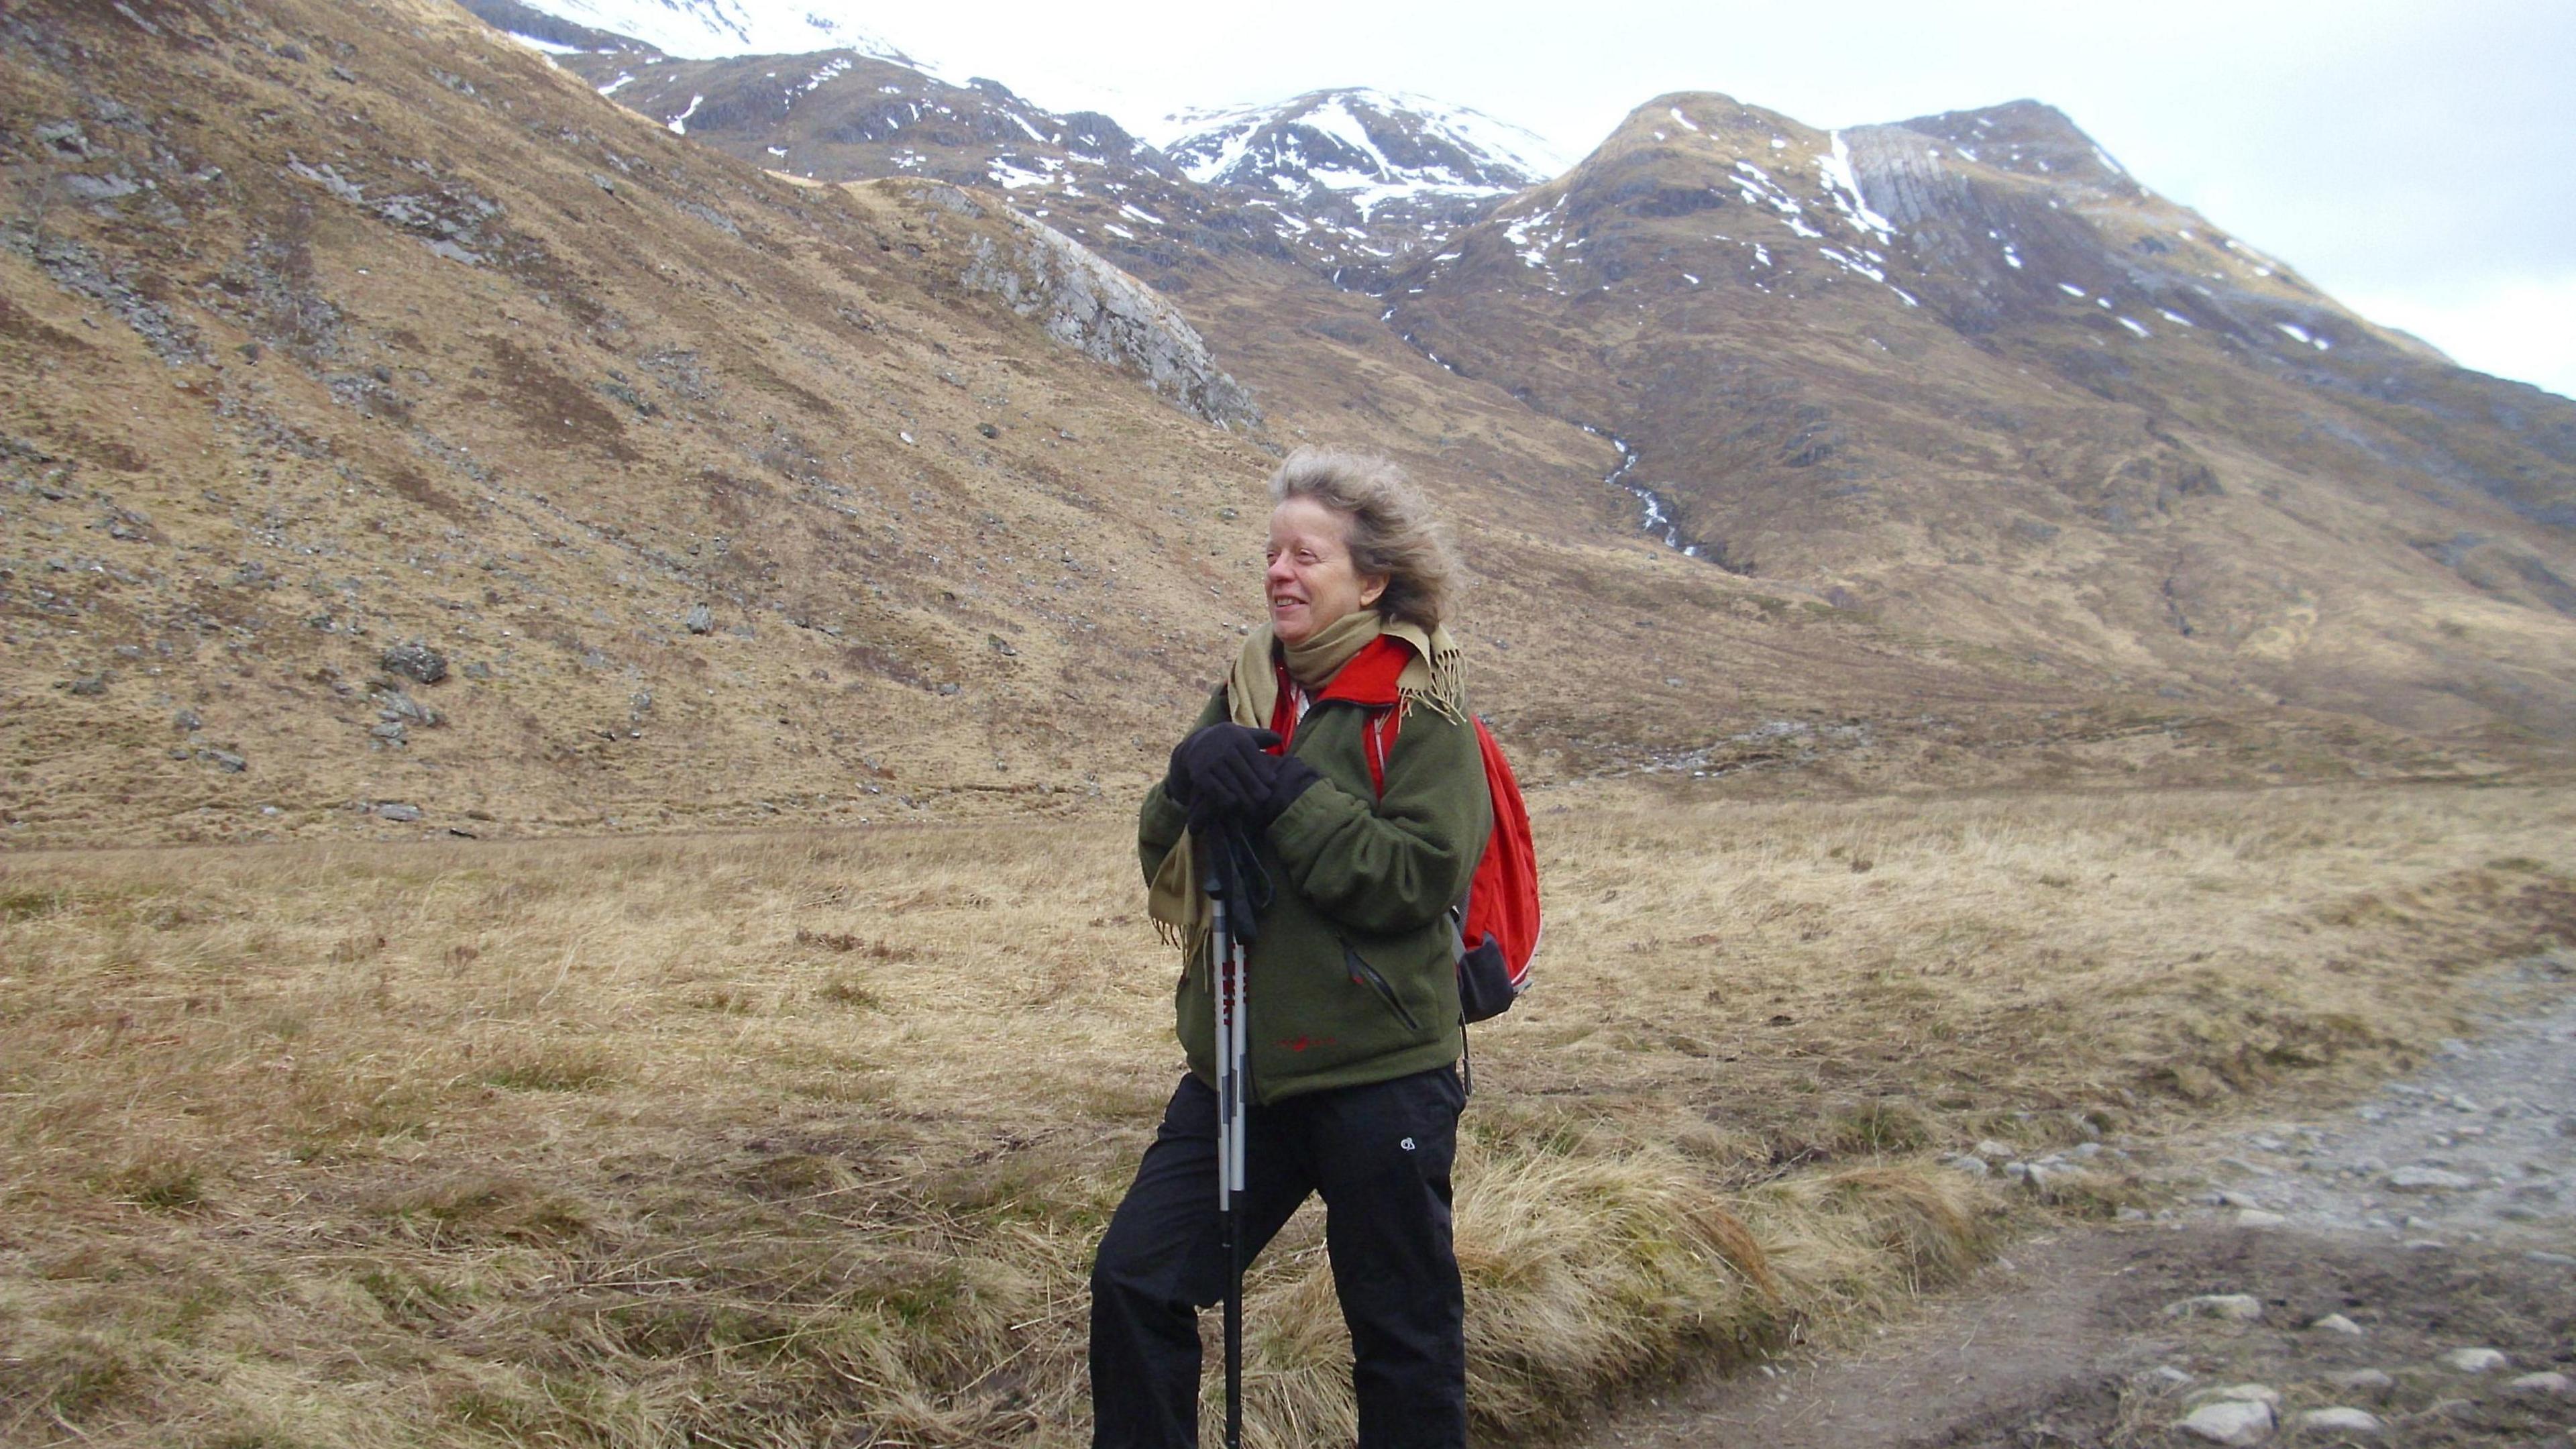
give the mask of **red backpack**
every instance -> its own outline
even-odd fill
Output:
[[[1505,1013],[1530,984],[1531,966],[1543,933],[1533,841],[1526,806],[1509,760],[1481,717],[1472,717],[1492,803],[1493,821],[1486,846],[1464,898],[1449,910],[1457,944],[1458,982],[1463,1019],[1472,1023]],[[1382,794],[1386,756],[1401,723],[1400,709],[1379,710],[1365,728],[1373,786]]]
[[[1473,718],[1492,805],[1492,828],[1465,897],[1451,907],[1462,1015],[1470,1023],[1503,1014],[1527,988],[1542,929],[1534,845],[1524,798],[1506,755],[1481,718]],[[1403,719],[1395,682],[1412,653],[1408,645],[1381,638],[1343,667],[1317,698],[1353,702],[1371,710],[1363,731],[1373,788],[1383,794],[1386,762]],[[1292,686],[1282,666],[1280,706],[1273,726],[1284,736],[1293,733]]]

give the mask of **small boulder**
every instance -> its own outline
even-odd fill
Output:
[[[1985,1160],[1974,1155],[1962,1153],[1943,1159],[1943,1165],[1974,1178],[1984,1178],[1990,1175],[1991,1169]]]
[[[445,722],[443,713],[416,700],[405,692],[396,690],[383,692],[377,696],[380,718],[390,722],[401,722],[435,728]]]
[[[2270,1386],[2258,1383],[2241,1383],[2206,1390],[2194,1395],[2191,1401],[2196,1404],[2215,1402],[2244,1402],[2259,1403],[2277,1410],[2281,1400],[2280,1392]]]
[[[688,633],[695,635],[706,635],[712,633],[715,626],[711,607],[705,604],[692,605],[685,615],[683,622]]]
[[[2385,1425],[2377,1416],[2358,1408],[2343,1405],[2306,1411],[2300,1415],[2299,1422],[2303,1429],[2316,1432],[2365,1435],[2375,1435],[2384,1431]]]
[[[209,749],[202,752],[202,758],[225,773],[241,773],[247,770],[247,760],[242,755],[219,749]]]
[[[106,673],[77,678],[67,685],[69,693],[76,696],[102,696],[107,692],[110,678]]]
[[[2326,1315],[2311,1322],[2308,1327],[2313,1330],[2328,1332],[2354,1337],[2363,1336],[2364,1331],[2357,1323],[2340,1313]]]
[[[2386,1395],[2394,1386],[2393,1377],[2380,1369],[2366,1368],[2332,1375],[2328,1381],[2337,1389],[2349,1394],[2374,1397]]]
[[[2386,1176],[2385,1184],[2391,1192],[2426,1193],[2464,1190],[2477,1186],[2476,1179],[2444,1169],[2422,1166],[2410,1166],[2396,1169]]]
[[[2222,1400],[2205,1404],[2191,1412],[2175,1426],[2184,1433],[2205,1441],[2225,1446],[2249,1446],[2263,1443],[2271,1437],[2275,1426],[2274,1411],[2269,1405],[2256,1401]]]
[[[381,802],[374,807],[374,814],[385,820],[400,823],[417,822],[423,817],[419,806],[402,802]]]
[[[2282,1226],[2287,1220],[2284,1214],[2263,1209],[2245,1208],[2238,1211],[2234,1220],[2238,1227],[2261,1229]]]
[[[2479,1374],[2510,1367],[2509,1357],[2494,1349],[2485,1347],[2464,1347],[2449,1351],[2440,1357],[2439,1362],[2444,1366],[2460,1373]]]
[[[2205,1317],[2238,1322],[2255,1322],[2263,1316],[2263,1305],[2259,1299],[2247,1294],[2210,1294],[2184,1299],[2167,1305],[2163,1311],[2166,1317]]]
[[[2561,1372],[2547,1371],[2528,1374],[2515,1378],[2505,1386],[2508,1392],[2523,1395],[2560,1398],[2576,1398],[2576,1380]]]
[[[448,662],[445,656],[422,640],[416,638],[396,645],[386,650],[381,659],[381,666],[388,674],[399,675],[423,684],[435,684],[445,679],[448,673]]]

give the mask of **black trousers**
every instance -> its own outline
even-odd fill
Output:
[[[1463,1298],[1452,1235],[1450,1179],[1464,1094],[1455,1068],[1446,1067],[1389,1081],[1312,1093],[1248,1111],[1247,1192],[1238,1202],[1247,1261],[1270,1241],[1312,1191],[1325,1200],[1328,1257],[1353,1348],[1360,1449],[1464,1449],[1466,1424]],[[1093,1264],[1090,1355],[1095,1449],[1196,1446],[1201,1360],[1196,1310],[1221,1301],[1228,1271],[1216,1195],[1217,1097],[1195,1076],[1183,1078]]]

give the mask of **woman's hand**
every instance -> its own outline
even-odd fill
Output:
[[[1205,812],[1256,820],[1272,795],[1281,760],[1265,752],[1281,738],[1275,732],[1229,723],[1210,725],[1185,738],[1174,750],[1165,786],[1166,795],[1195,814]]]

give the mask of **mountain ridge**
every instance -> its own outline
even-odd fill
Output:
[[[2475,381],[2438,371],[2333,372],[2370,348],[2192,340],[2135,353],[2110,308],[1937,278],[1996,325],[1963,332],[1937,310],[1834,136],[1744,112],[1759,180],[1706,138],[1740,119],[1711,100],[1643,114],[1573,172],[1499,202],[1374,294],[1346,284],[1231,198],[991,84],[947,88],[866,56],[786,106],[811,70],[613,55],[544,57],[444,5],[283,0],[257,11],[131,0],[126,13],[50,0],[0,17],[0,160],[14,209],[0,217],[0,707],[0,840],[16,843],[714,828],[1083,810],[1141,789],[1257,599],[1260,479],[1281,451],[1310,442],[1395,456],[1458,522],[1479,703],[1537,785],[1615,770],[1791,790],[2398,773],[2449,779],[2552,758],[2569,678],[2563,544],[2501,499],[2546,512],[2553,479]],[[842,184],[759,164],[776,144],[921,165]],[[691,88],[640,114],[617,105],[665,69]],[[2007,177],[1999,205],[2048,210],[2037,180]],[[754,99],[830,125],[779,133]],[[1059,179],[1014,188],[993,178],[1004,159]],[[1636,485],[1662,501],[1665,537],[1643,531]],[[697,79],[720,72],[745,90],[731,113]],[[901,126],[826,137],[895,104]]]

